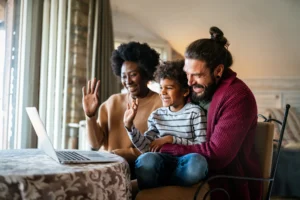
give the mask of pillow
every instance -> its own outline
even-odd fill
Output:
[[[300,143],[300,121],[299,116],[297,116],[295,109],[291,108],[288,115],[287,121],[283,138],[282,142],[282,146],[285,147],[289,145]],[[283,121],[285,109],[271,108],[265,110],[268,114],[269,118],[276,119],[282,122]],[[274,133],[274,139],[279,140],[280,135],[281,125],[276,122],[271,122],[275,124]]]

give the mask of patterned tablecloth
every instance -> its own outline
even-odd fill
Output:
[[[92,199],[107,200],[105,199],[116,200],[131,199],[130,173],[128,164],[120,157],[120,162],[89,164],[75,164],[63,165],[56,162],[49,157],[42,151],[38,149],[22,149],[20,150],[6,150],[0,151],[0,199],[26,199],[30,200],[41,199],[57,199],[55,200],[70,199],[79,200]]]

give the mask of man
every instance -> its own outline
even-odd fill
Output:
[[[185,55],[185,65],[184,70],[188,79],[188,83],[192,88],[192,102],[198,102],[203,108],[207,109],[208,120],[207,125],[207,143],[189,146],[172,144],[165,144],[160,150],[160,152],[181,156],[190,153],[198,153],[207,158],[209,169],[209,176],[219,174],[223,174],[237,176],[260,177],[259,163],[253,147],[256,127],[257,123],[257,108],[255,98],[250,90],[236,75],[230,68],[233,62],[231,54],[228,50],[228,43],[221,30],[216,27],[210,28],[211,39],[204,39],[196,40],[188,46]],[[262,186],[261,182],[253,181],[246,181],[227,179],[218,179],[210,183],[210,187],[222,187],[228,191],[232,199],[245,200],[253,200],[260,199],[262,194]],[[225,199],[224,193],[220,192],[216,192],[212,194],[212,199]]]

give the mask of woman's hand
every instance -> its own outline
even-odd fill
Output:
[[[165,137],[158,138],[151,142],[149,146],[149,150],[152,152],[158,152],[164,144],[169,143],[173,143],[173,137],[171,136],[163,136]]]
[[[88,81],[87,90],[85,86],[82,88],[83,97],[82,99],[83,109],[84,111],[86,116],[91,117],[95,116],[98,109],[100,105],[99,98],[99,92],[100,80],[97,81],[95,77],[93,80],[90,80]]]
[[[124,114],[124,118],[123,121],[126,128],[127,126],[127,129],[131,129],[131,128],[133,125],[133,121],[136,115],[138,108],[138,99],[133,99],[131,107],[129,103],[127,105],[127,109]]]

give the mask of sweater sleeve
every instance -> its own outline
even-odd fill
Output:
[[[229,97],[227,101],[223,105],[218,112],[222,113],[219,117],[215,123],[214,131],[211,135],[210,141],[202,144],[186,146],[182,145],[178,145],[166,144],[161,148],[160,152],[173,154],[178,156],[183,155],[194,152],[194,153],[198,153],[204,156],[208,159],[211,169],[221,169],[228,165],[236,156],[240,149],[243,143],[245,138],[253,126],[255,126],[257,122],[257,110],[255,100],[253,96],[248,93],[248,95],[236,93],[238,95]]]
[[[142,153],[148,152],[149,150],[149,144],[154,140],[159,137],[159,133],[156,126],[153,118],[153,114],[151,114],[148,119],[148,130],[143,134],[137,129],[134,126],[130,132],[126,127],[125,127],[128,133],[130,139],[136,148]]]
[[[97,120],[95,116],[94,117],[90,117],[86,116],[86,133],[88,142],[91,148],[97,150],[102,146],[107,139],[107,127],[108,121],[107,112],[106,103],[103,103],[100,107]]]

